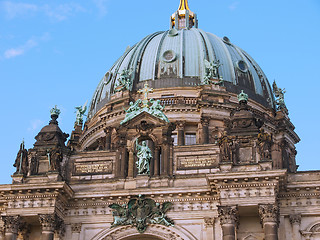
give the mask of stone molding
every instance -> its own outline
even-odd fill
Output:
[[[22,223],[21,218],[18,214],[17,216],[2,216],[2,221],[4,222],[4,226],[5,232],[8,232],[12,233],[17,234]]]
[[[261,222],[264,226],[264,224],[270,222],[274,223],[279,224],[280,213],[279,212],[279,206],[275,204],[260,204],[259,207],[259,213],[261,221]]]
[[[238,206],[218,206],[218,215],[220,220],[220,224],[222,225],[227,224],[235,224],[237,227],[239,223],[239,219]]]

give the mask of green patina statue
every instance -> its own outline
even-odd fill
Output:
[[[278,88],[276,83],[274,80],[273,85],[273,94],[274,92],[276,99],[277,97],[276,103],[278,107],[278,110],[285,110],[283,111],[288,112],[284,99],[284,94],[286,93],[285,89],[279,88]]]
[[[57,105],[55,105],[55,107],[50,110],[51,116],[57,116],[58,117],[59,116],[61,112],[60,109],[57,108]]]
[[[224,81],[223,81],[222,77],[219,77],[218,70],[221,65],[219,60],[210,62],[209,61],[205,59],[204,61],[205,63],[205,73],[204,80],[202,84],[203,85],[211,85],[209,84],[218,85],[222,85]]]
[[[83,106],[75,107],[76,111],[77,109],[76,114],[76,123],[79,125],[83,123],[83,116],[85,116],[85,113],[87,109],[87,100],[86,102]]]
[[[131,90],[132,84],[131,77],[132,71],[133,73],[132,69],[123,69],[121,73],[117,73],[121,75],[120,76],[117,80],[117,82],[115,88],[115,92],[120,92],[126,90]]]
[[[163,113],[164,107],[161,105],[160,100],[157,100],[151,99],[150,102],[152,104],[148,112],[152,115],[157,117],[167,122],[169,122],[169,121],[166,115]]]
[[[149,169],[151,158],[152,160],[152,153],[150,149],[147,145],[146,141],[142,141],[141,145],[139,145],[138,140],[137,138],[136,141],[136,147],[137,153],[136,153],[138,160],[136,161],[136,165],[138,170],[138,174],[141,175],[145,175],[143,174],[149,175],[150,173],[150,169]]]
[[[126,110],[124,109],[126,113],[125,119],[119,123],[122,125],[140,114],[144,112],[146,112],[158,118],[167,122],[169,122],[169,120],[165,114],[163,112],[164,108],[161,104],[160,100],[156,100],[152,99],[148,100],[148,93],[152,92],[154,90],[150,88],[148,88],[148,84],[146,83],[143,89],[142,89],[137,92],[144,94],[144,100],[138,99],[135,103],[131,102],[130,103],[130,107]]]
[[[140,233],[144,233],[147,229],[148,225],[153,224],[159,224],[167,226],[173,226],[174,224],[173,220],[172,220],[166,216],[167,211],[172,207],[172,202],[166,202],[161,205],[153,200],[142,195],[133,198],[126,204],[121,205],[117,204],[112,204],[108,206],[115,211],[113,213],[114,221],[111,227],[131,225],[137,228]]]

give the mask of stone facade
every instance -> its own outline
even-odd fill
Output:
[[[21,239],[26,240],[131,240],[136,239],[221,240],[293,240],[320,239],[320,171],[297,172],[295,144],[300,141],[288,116],[288,110],[265,105],[245,95],[238,96],[221,84],[221,79],[216,73],[217,79],[210,79],[209,84],[157,88],[149,92],[148,99],[160,100],[169,123],[145,110],[122,124],[128,107],[143,97],[138,90],[144,83],[134,83],[131,89],[108,93],[111,97],[99,110],[84,123],[77,121],[67,143],[68,134],[62,132],[58,124],[59,111],[55,108],[51,113],[52,120],[38,134],[33,148],[28,150],[21,146],[14,164],[17,170],[12,176],[12,184],[0,186],[0,211],[2,218],[0,226],[0,239],[11,240]],[[136,165],[137,157],[136,141],[146,141],[153,157],[149,163],[150,173],[139,176]],[[194,25],[176,21],[172,18],[173,23],[181,27]],[[147,227],[139,232],[136,225],[147,223]],[[163,220],[173,219],[174,226]],[[138,202],[142,196],[149,200]],[[171,209],[162,209],[169,205]]]

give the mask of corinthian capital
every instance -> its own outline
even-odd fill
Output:
[[[39,220],[42,226],[42,231],[52,231],[52,232],[59,229],[63,226],[63,220],[55,214],[39,214]]]
[[[21,218],[18,214],[18,216],[2,216],[2,221],[4,222],[4,226],[5,232],[8,232],[16,234],[18,233],[21,223]]]
[[[259,207],[259,213],[262,225],[263,224],[269,222],[274,222],[278,224],[279,222],[279,209],[278,205],[272,204],[260,204]]]
[[[218,213],[221,225],[228,224],[233,224],[238,225],[239,221],[238,207],[236,206],[218,206]]]

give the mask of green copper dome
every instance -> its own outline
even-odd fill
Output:
[[[143,82],[148,81],[149,86],[153,88],[167,88],[189,86],[198,86],[203,82],[206,76],[206,63],[218,62],[220,65],[217,71],[218,77],[224,81],[224,85],[228,91],[238,94],[242,89],[248,94],[250,98],[268,107],[274,108],[274,99],[271,87],[265,75],[257,63],[244,51],[235,45],[226,37],[222,39],[211,33],[208,33],[198,28],[184,29],[173,29],[163,32],[156,32],[146,37],[125,52],[113,65],[100,82],[94,94],[89,111],[89,119],[109,101],[111,95],[115,93],[118,82],[124,71],[128,73],[128,78],[132,83],[130,90],[135,91],[143,86]]]

